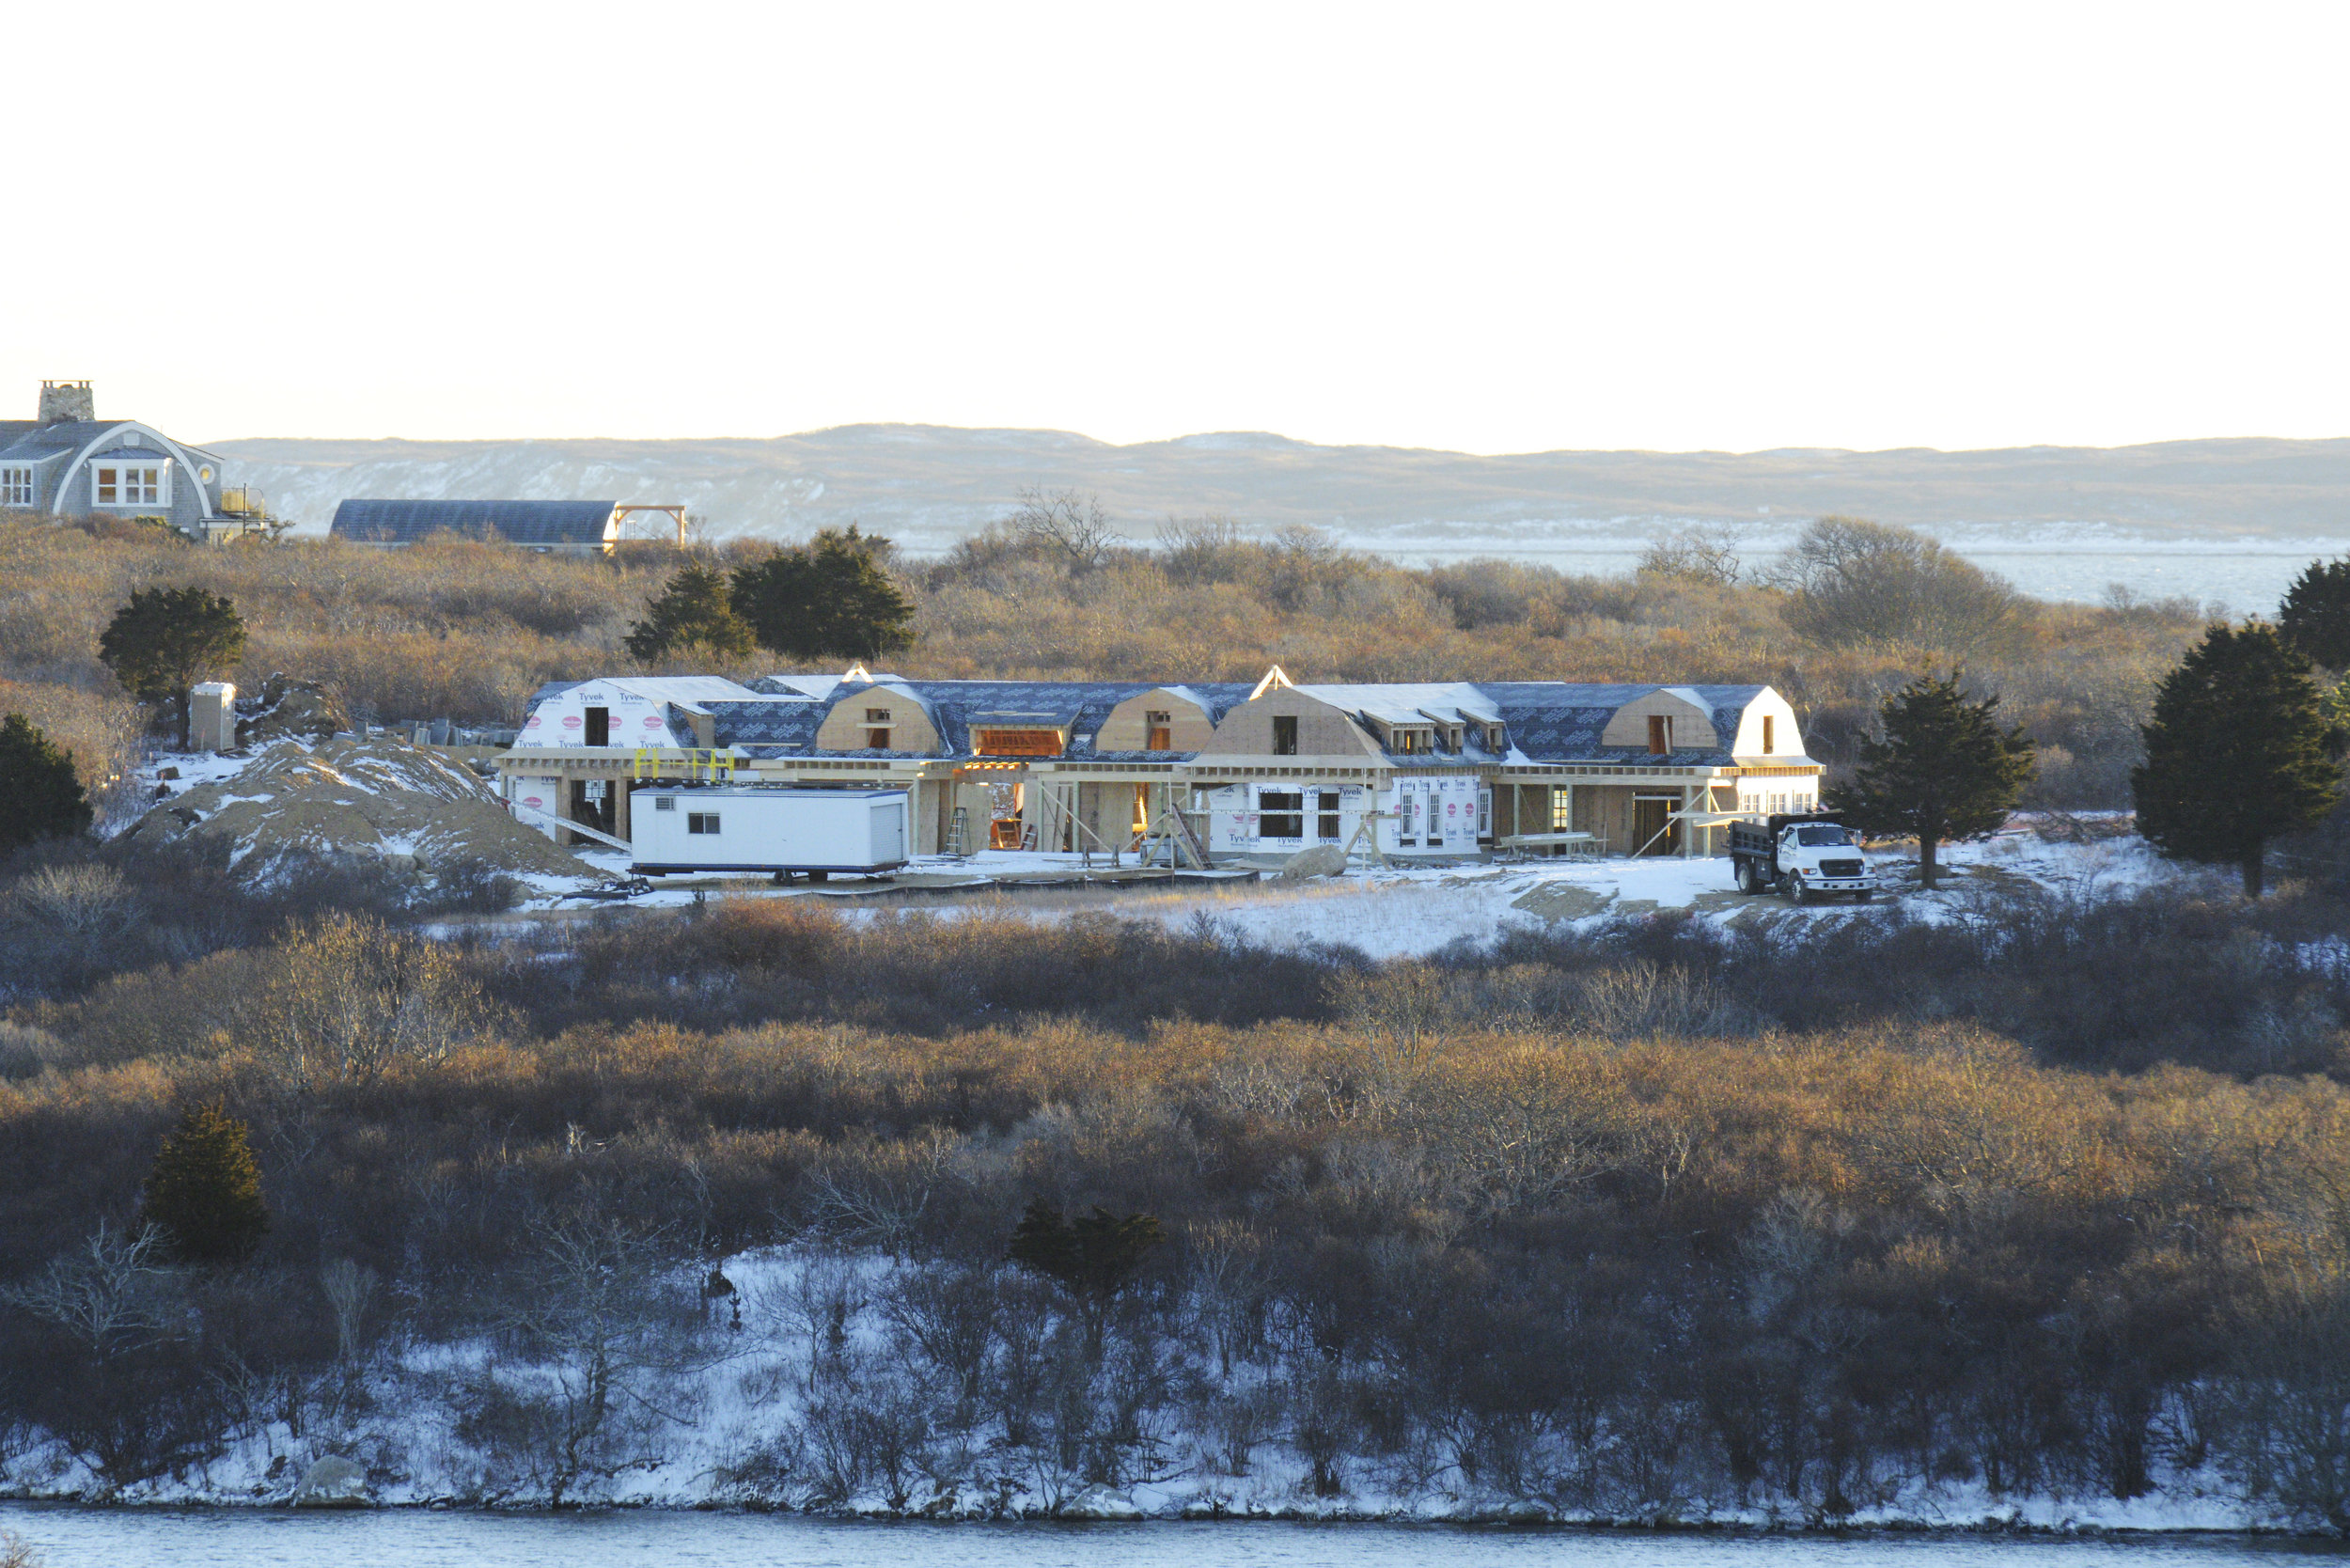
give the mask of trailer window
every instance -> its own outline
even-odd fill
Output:
[[[691,835],[716,835],[720,833],[720,813],[688,813],[687,832]]]

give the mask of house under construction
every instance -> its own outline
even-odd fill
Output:
[[[1324,843],[1403,861],[1475,857],[1493,852],[1652,855],[1719,854],[1732,818],[1816,806],[1823,767],[1807,756],[1793,708],[1770,686],[1613,684],[1523,682],[1400,684],[1294,684],[1277,667],[1255,684],[926,681],[870,674],[859,665],[841,676],[771,676],[745,685],[714,677],[619,677],[550,684],[537,693],[513,747],[496,759],[506,797],[543,823],[574,823],[597,837],[628,839],[633,789],[699,781],[907,789],[917,855],[1022,849],[1087,853],[1171,838],[1174,857],[1281,858]]]

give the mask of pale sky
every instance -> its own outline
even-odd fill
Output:
[[[139,416],[192,441],[263,436],[763,436],[865,420],[1067,429],[1122,443],[1218,430],[1465,450],[2121,444],[2200,435],[2350,435],[2348,8],[2232,6],[1382,6],[316,5],[22,6],[9,19],[11,166],[0,417],[29,417],[40,377],[95,377],[101,416]]]

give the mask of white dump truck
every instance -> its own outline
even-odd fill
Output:
[[[876,873],[903,866],[909,857],[910,826],[907,792],[901,790],[716,787],[655,787],[636,790],[630,799],[634,872],[645,876],[694,871],[758,871],[775,873]]]
[[[1864,854],[1859,838],[1833,812],[1768,815],[1762,823],[1738,822],[1731,824],[1731,844],[1734,877],[1739,889],[1749,894],[1777,891],[1797,904],[1827,894],[1850,894],[1858,902],[1868,902],[1880,887],[1879,877]]]

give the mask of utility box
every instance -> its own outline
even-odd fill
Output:
[[[216,752],[230,750],[237,745],[236,689],[232,682],[212,682],[195,684],[190,697],[190,744],[192,750]]]
[[[648,787],[632,792],[629,802],[634,872],[649,875],[693,871],[765,871],[876,872],[901,867],[909,858],[909,796],[905,791],[722,787]]]

